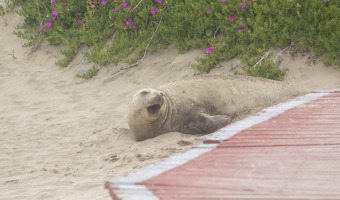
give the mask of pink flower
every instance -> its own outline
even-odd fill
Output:
[[[96,4],[91,4],[91,8],[94,8],[92,9],[96,8]]]
[[[157,8],[151,8],[150,13],[152,14],[156,14],[158,12]]]
[[[207,10],[206,8],[206,13],[210,14],[212,11],[209,7]]]
[[[157,0],[155,1],[159,4],[162,4],[163,2],[163,0]]]
[[[52,20],[55,20],[56,18],[55,14],[54,16],[53,14],[51,17]]]
[[[118,9],[116,7],[114,10],[115,13],[118,13]]]
[[[243,29],[239,29],[238,31],[239,33],[243,33],[245,31]]]
[[[41,26],[39,29],[39,31],[43,32],[45,30],[45,26]]]
[[[208,54],[213,52],[214,51],[213,47],[210,47],[206,48],[206,53],[208,53]]]
[[[126,25],[132,25],[133,23],[133,21],[129,19],[130,20],[126,20]]]
[[[82,25],[83,24],[83,20],[82,19],[78,19],[77,22],[78,25]]]
[[[245,27],[247,26],[247,22],[243,21],[245,22],[242,22],[242,26]]]
[[[52,22],[47,22],[45,25],[46,28],[52,28]]]
[[[101,3],[102,5],[106,5],[107,4],[107,0],[102,0]]]
[[[124,8],[126,8],[130,5],[126,2],[125,2],[120,5]]]
[[[219,0],[223,3],[225,3],[227,1],[225,0]]]
[[[55,10],[55,11],[52,12],[52,15],[56,17],[59,15],[59,12]]]
[[[245,9],[247,6],[247,4],[242,4],[241,7],[241,9]]]
[[[136,24],[135,25],[131,19],[127,19],[129,20],[126,20],[125,24],[121,27],[124,29],[126,29],[130,27],[134,29],[138,27]]]
[[[69,4],[66,2],[61,3],[65,6],[67,6]]]
[[[56,5],[56,1],[54,0],[52,0],[51,3],[52,5]]]
[[[235,19],[235,17],[234,16],[230,16],[229,19],[229,21],[233,22]]]

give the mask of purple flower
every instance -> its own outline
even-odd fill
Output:
[[[52,22],[47,22],[45,25],[46,28],[52,28]]]
[[[219,0],[223,3],[225,3],[227,1],[225,0]]]
[[[210,47],[206,48],[206,53],[212,53],[214,51],[213,47]]]
[[[43,32],[45,30],[45,26],[41,26],[39,29],[39,31]]]
[[[131,19],[127,19],[129,20],[126,20],[125,24],[121,27],[124,29],[126,29],[130,27],[133,28],[133,29],[138,27],[136,24],[135,25]]]
[[[56,1],[54,0],[52,0],[51,3],[52,5],[56,5]]]
[[[206,8],[206,13],[210,14],[212,11],[209,7],[207,10]]]
[[[116,7],[114,10],[115,13],[118,13],[118,9]]]
[[[132,25],[133,23],[133,21],[129,19],[130,20],[126,20],[126,25]]]
[[[66,2],[61,3],[65,6],[67,6],[69,4]]]
[[[151,14],[156,14],[158,12],[157,8],[151,8],[150,11]]]
[[[245,31],[243,29],[239,29],[238,31],[239,33],[243,33]]]
[[[241,5],[241,9],[245,9],[247,7],[247,3],[246,5],[245,3]]]
[[[130,5],[126,2],[125,2],[120,5],[124,8],[126,8]]]
[[[102,0],[101,3],[102,5],[106,5],[107,4],[107,0]]]
[[[229,19],[229,21],[233,22],[235,19],[235,17],[234,16],[230,16]]]
[[[52,12],[52,15],[56,17],[59,15],[59,12],[55,10],[55,11]]]
[[[247,26],[247,22],[243,21],[245,22],[242,22],[242,26],[245,27]]]
[[[53,14],[51,17],[52,20],[55,20],[56,18],[55,14],[54,16]]]
[[[159,4],[162,4],[163,2],[163,0],[157,0],[155,1]]]
[[[78,19],[77,22],[78,25],[82,25],[83,24],[83,20],[82,19]]]

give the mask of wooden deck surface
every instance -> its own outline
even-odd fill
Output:
[[[170,158],[159,164],[129,175],[111,180],[106,185],[113,199],[248,199],[318,199],[322,200],[329,199],[340,200],[340,91],[328,91],[312,94],[266,110],[254,116],[222,129],[208,137],[204,144],[194,148],[185,153]]]

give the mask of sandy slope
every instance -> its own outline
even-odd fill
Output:
[[[126,110],[131,97],[138,89],[146,87],[156,87],[166,82],[186,79],[192,77],[195,73],[190,67],[196,56],[202,55],[201,51],[193,50],[185,54],[177,54],[176,50],[171,48],[152,55],[147,55],[146,59],[139,66],[121,74],[116,79],[110,79],[112,73],[122,66],[105,66],[94,79],[86,81],[75,78],[74,74],[81,70],[92,66],[79,55],[68,69],[57,68],[54,63],[58,58],[58,47],[53,47],[43,44],[34,53],[29,49],[24,49],[20,47],[24,41],[11,34],[17,24],[22,22],[21,18],[13,14],[9,14],[5,16],[9,26],[0,21],[0,179],[0,199],[108,199],[107,192],[103,186],[105,180],[131,171],[188,148],[193,144],[199,144],[205,136],[191,136],[178,133],[171,133],[141,142],[136,142],[129,134],[126,117]],[[308,56],[297,56],[292,60],[286,51],[281,57],[282,65],[288,67],[289,71],[284,81],[297,87],[304,86],[308,91],[335,88],[340,88],[340,75],[339,68],[331,67],[325,67],[318,62],[310,65],[306,64]],[[238,68],[238,60],[233,60],[228,62],[222,62],[221,66],[213,70],[211,74],[232,74],[232,71]]]

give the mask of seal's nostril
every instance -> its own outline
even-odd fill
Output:
[[[149,91],[142,91],[141,94],[144,95],[149,94]]]

